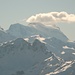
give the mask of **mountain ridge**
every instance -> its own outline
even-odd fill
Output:
[[[46,26],[40,23],[30,23],[29,25],[25,26],[21,24],[17,24],[19,23],[11,25],[9,29],[5,31],[1,29],[0,34],[1,32],[1,34],[0,38],[1,37],[0,41],[1,39],[0,48],[0,74],[3,75],[60,75],[67,74],[69,75],[71,72],[71,75],[74,75],[74,70],[73,70],[75,67],[75,42],[69,42],[68,39],[58,27],[54,25],[54,27],[50,26]],[[8,36],[6,35],[13,36],[13,38],[11,37],[8,38]],[[9,39],[7,41],[6,38],[7,38]],[[3,39],[2,36],[3,35],[4,38]],[[4,39],[5,38],[6,41],[4,41]]]
[[[68,39],[63,33],[63,31],[62,33],[58,27],[53,28],[52,26],[47,26],[40,23],[28,23],[30,24],[25,26],[17,23],[18,24],[14,24],[11,26],[10,27],[7,31],[9,33],[18,38],[20,37],[24,38],[29,37],[33,35],[40,35],[46,38],[49,37],[55,37],[64,41],[68,41]]]
[[[47,47],[48,42],[44,40],[46,40],[47,39],[42,40],[46,43],[43,43],[40,39],[39,37],[39,39],[35,38],[33,42],[31,43],[26,40],[22,38],[18,38],[15,40],[14,40],[7,42],[2,44],[4,45],[0,45],[0,74],[3,75],[20,75],[18,74],[23,75],[32,75],[30,74],[35,75],[37,74],[40,75],[38,74],[43,75],[50,75],[55,74],[59,75],[64,73],[68,71],[68,69],[70,69],[69,73],[70,71],[72,74],[72,70],[73,71],[75,70],[71,69],[71,67],[68,67],[75,64],[74,60],[75,60],[75,58],[73,59],[74,58],[70,58],[68,59],[68,56],[63,54],[63,57],[61,53],[59,54],[58,50],[59,51],[65,51],[64,49],[62,50],[62,48],[55,46],[56,45],[54,43],[52,44],[51,42],[50,46],[52,45],[54,47],[55,47],[55,51],[52,49]],[[61,46],[63,47],[63,44],[65,47],[66,43],[64,41],[62,45],[61,43],[63,42],[60,40],[55,38],[51,38],[47,40],[53,40],[51,41],[55,42],[56,39],[58,43],[60,41]],[[68,54],[71,55],[71,53]],[[72,75],[74,74],[74,71],[73,73]],[[64,52],[67,53],[69,52]],[[73,52],[75,52],[74,50]],[[65,60],[66,58],[67,60]],[[66,74],[68,74],[67,72]]]

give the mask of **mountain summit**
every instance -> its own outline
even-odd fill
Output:
[[[67,41],[69,39],[63,34],[64,33],[60,31],[59,27],[58,27],[54,25],[53,26],[51,25],[46,26],[48,25],[44,25],[40,23],[28,23],[30,24],[23,26],[25,25],[19,24],[18,23],[16,24],[11,25],[9,29],[6,31],[11,34],[17,38],[24,38],[29,37],[33,35],[40,35],[46,38],[47,38],[51,37],[49,38],[53,37],[57,37],[55,38],[59,39],[63,41]]]
[[[75,42],[69,42],[67,41],[68,39],[58,27],[54,25],[44,25],[40,23],[30,23],[26,26],[25,26],[21,24],[17,23],[18,24],[12,24],[8,30],[6,31],[5,31],[1,29],[0,32],[0,50],[0,75],[63,75],[61,74],[70,75],[68,74],[74,75],[75,73],[74,71],[75,67]]]

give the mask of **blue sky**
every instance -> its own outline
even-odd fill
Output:
[[[6,29],[7,29],[12,23],[19,22],[24,19],[26,19],[33,15],[41,13],[56,12],[60,12],[64,11],[71,14],[75,14],[75,0],[0,0],[0,26],[1,26]],[[74,36],[75,28],[75,23],[69,23],[71,24],[65,23],[61,23],[63,24],[57,24],[60,28],[71,40],[75,40],[75,34]]]

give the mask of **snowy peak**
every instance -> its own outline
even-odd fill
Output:
[[[25,31],[26,31],[26,29],[24,25],[17,23],[16,24],[13,24],[9,27],[9,30],[6,31],[16,37],[16,38],[22,38],[26,33]],[[25,30],[25,31],[24,31]]]
[[[23,25],[19,23],[14,23],[16,24],[11,24],[9,28],[10,29],[12,29],[14,27],[19,27],[19,29],[22,25],[23,27]]]
[[[57,26],[53,25],[44,25],[40,23],[29,23],[29,24],[24,26],[24,25],[19,24],[15,24],[11,25],[9,29],[6,31],[11,34],[17,38],[24,38],[29,37],[35,35],[40,35],[44,37],[45,38],[51,37],[55,37],[63,41],[67,41],[68,39],[60,30]]]

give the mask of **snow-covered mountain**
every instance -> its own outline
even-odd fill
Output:
[[[23,25],[18,23],[16,24],[12,24],[9,28],[8,30],[4,30],[4,29],[0,27],[0,43],[3,42],[9,41],[17,38],[24,38],[29,37],[35,35],[40,35],[44,37],[44,38],[55,37],[58,39],[62,40],[63,41],[67,41],[68,39],[63,33],[63,31],[62,33],[59,27],[50,25],[51,26],[44,25],[40,23],[30,23],[27,25]]]
[[[33,43],[32,45],[26,41],[21,38],[17,39],[16,40],[5,43],[2,43],[4,44],[0,46],[0,74],[3,75],[11,75],[17,72],[17,71],[21,71],[21,70],[25,72],[25,73],[29,73],[31,71],[28,71],[32,69],[30,68],[36,68],[39,63],[40,65],[40,62],[43,66],[42,62],[43,64],[44,60],[52,56],[55,58],[51,52],[47,52],[46,49],[47,49],[45,45],[46,44],[41,43],[40,41],[36,39]],[[41,66],[41,69],[38,71],[40,72],[42,68]]]
[[[75,52],[75,47],[74,49],[75,45],[74,47],[75,44],[71,42],[72,43],[68,42],[70,43],[66,42],[68,43],[62,42],[62,41],[58,39],[53,37],[54,38],[46,39],[38,35],[35,37],[34,35],[34,39],[31,41],[28,40],[30,39],[29,37],[27,41],[27,39],[19,38],[18,39],[3,43],[0,44],[0,74],[3,75],[51,75],[56,74],[54,75],[58,74],[56,75],[69,74],[67,73],[69,68],[69,72],[74,74],[74,70],[73,70],[75,62],[75,60],[74,62],[75,58],[69,58],[71,54],[74,55],[70,52]],[[56,41],[57,43],[57,44],[55,43]],[[57,45],[61,44],[60,45],[60,46]],[[68,45],[71,44],[70,46]],[[51,48],[53,47],[54,49]],[[64,52],[65,50],[65,54]],[[69,52],[69,56],[68,54]]]
[[[16,24],[11,25],[9,29],[8,28],[7,32],[18,38],[22,38],[29,37],[33,35],[40,35],[46,38],[51,37],[55,37],[63,41],[67,41],[69,39],[62,33],[64,32],[61,32],[59,28],[56,26],[49,25],[49,26],[41,24],[42,23],[29,23],[29,24],[25,26],[21,24],[18,23]]]
[[[18,23],[16,24],[11,25],[9,29],[5,31],[4,29],[0,28],[0,75],[75,75],[74,68],[75,70],[75,42],[69,42],[68,39],[58,27],[54,25],[49,25],[49,26],[41,24],[42,23],[30,23],[26,26]]]

